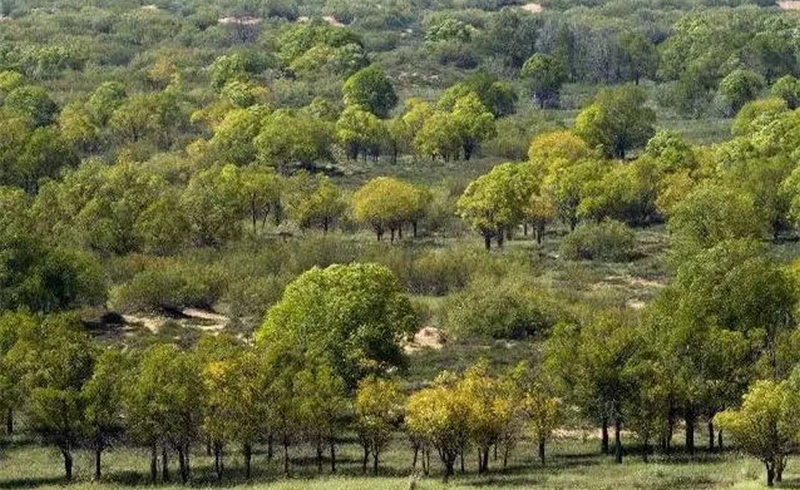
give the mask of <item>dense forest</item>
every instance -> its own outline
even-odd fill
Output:
[[[440,483],[523,488],[716,488],[799,481],[788,459],[800,446],[800,154],[800,3],[732,0],[554,0],[532,3],[510,0],[282,0],[166,1],[0,0],[0,409],[6,426],[0,447],[0,488],[39,487],[77,479],[123,486],[174,481],[194,485],[277,484],[303,478],[298,488],[439,488]],[[594,481],[581,479],[594,466],[611,473]]]

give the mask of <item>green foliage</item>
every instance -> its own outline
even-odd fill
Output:
[[[735,70],[722,79],[719,85],[718,93],[725,107],[724,112],[728,117],[737,113],[745,103],[756,98],[765,85],[765,81],[761,75],[752,71],[746,70]]]
[[[784,101],[789,109],[791,110],[795,110],[800,102],[800,81],[791,75],[785,75],[774,82],[771,88],[771,95]]]
[[[33,127],[47,126],[54,121],[58,111],[58,107],[50,98],[45,88],[40,86],[28,85],[22,85],[10,91],[5,99],[3,107],[12,114],[21,118]]]
[[[397,105],[398,99],[392,84],[383,71],[378,65],[372,65],[355,73],[346,80],[342,89],[344,103],[349,106],[357,106],[382,118],[387,117],[392,109]]]
[[[613,220],[606,220],[599,223],[587,223],[579,226],[562,240],[559,250],[560,254],[567,260],[598,260],[616,262],[622,262],[630,260],[636,255],[636,241],[634,232],[624,224]]]
[[[522,68],[521,76],[525,78],[526,85],[531,93],[538,103],[541,109],[557,105],[561,86],[567,81],[567,74],[563,66],[560,61],[553,57],[545,54],[537,53],[527,60]]]
[[[604,89],[600,91],[591,105],[582,111],[577,117],[575,131],[590,147],[599,147],[607,157],[624,158],[628,150],[645,144],[654,134],[653,123],[656,118],[655,113],[645,105],[646,100],[643,90],[633,86],[626,86],[614,89]]]
[[[388,367],[404,365],[404,357],[398,342],[416,329],[414,314],[409,300],[402,292],[391,272],[384,267],[372,264],[355,264],[350,266],[334,265],[325,269],[313,268],[288,285],[280,302],[270,309],[264,323],[257,334],[258,341],[267,345],[275,344],[300,346],[311,355],[327,358],[337,373],[351,390],[360,379],[371,374],[382,374]]]
[[[544,337],[553,325],[558,321],[561,314],[557,303],[548,292],[524,279],[514,276],[501,279],[484,277],[473,280],[465,290],[448,297],[445,307],[447,331],[459,336],[468,337],[473,336],[495,339],[521,339],[529,337]]]
[[[353,196],[352,203],[354,219],[358,222],[371,227],[376,234],[378,241],[381,241],[386,230],[390,230],[392,242],[395,237],[395,231],[399,231],[399,237],[402,238],[402,230],[404,226],[410,224],[416,229],[416,224],[424,215],[427,204],[423,192],[412,185],[396,179],[387,177],[380,177],[370,181],[360,188]]]

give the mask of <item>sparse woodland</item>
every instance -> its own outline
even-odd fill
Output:
[[[121,488],[142,485],[257,485],[266,488],[649,488],[746,488],[798,484],[794,456],[800,446],[800,166],[800,21],[793,2],[576,0],[525,4],[512,0],[294,0],[156,1],[0,0],[0,410],[6,425],[0,448],[0,487],[12,489],[89,482]]]

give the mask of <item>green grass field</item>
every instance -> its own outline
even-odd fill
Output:
[[[199,449],[193,456],[193,487],[251,488],[283,490],[354,490],[365,489],[406,490],[410,488],[423,489],[471,489],[494,488],[523,489],[597,489],[620,490],[742,489],[763,488],[763,468],[757,460],[740,458],[736,453],[710,454],[700,451],[693,459],[679,453],[670,458],[655,456],[645,465],[636,454],[627,455],[623,465],[613,464],[613,458],[599,455],[597,440],[564,439],[552,441],[548,464],[544,467],[536,460],[533,446],[525,440],[511,455],[508,468],[502,471],[500,461],[490,461],[490,475],[480,476],[474,475],[473,462],[468,460],[466,474],[459,474],[448,484],[441,483],[438,466],[432,458],[433,473],[427,478],[411,470],[412,451],[399,438],[385,457],[378,477],[361,475],[358,446],[351,442],[342,445],[338,475],[329,475],[327,464],[322,475],[318,475],[308,447],[299,445],[291,451],[292,475],[283,477],[279,461],[268,462],[263,447],[254,458],[255,476],[249,484],[244,482],[241,473],[241,461],[236,453],[227,456],[228,477],[218,481],[213,473],[212,460]],[[62,488],[61,459],[56,449],[17,442],[4,448],[0,462],[0,488]],[[104,460],[104,480],[99,483],[91,482],[92,460],[89,452],[78,452],[76,456],[76,483],[69,487],[77,490],[125,488],[147,485],[148,458],[146,452],[120,448],[108,452]],[[781,488],[800,488],[800,468],[791,459]],[[166,483],[160,488],[179,488],[179,483]],[[173,479],[177,479],[177,471],[173,467]]]

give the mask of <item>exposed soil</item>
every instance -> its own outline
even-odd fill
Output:
[[[542,5],[538,3],[529,3],[527,4],[526,4],[521,7],[522,9],[532,13],[540,13],[544,10]]]
[[[419,351],[423,349],[430,349],[439,350],[443,348],[447,342],[445,333],[440,329],[433,327],[424,327],[414,335],[414,339],[403,346],[406,353],[411,353]]]
[[[800,10],[800,0],[783,0],[778,2],[778,6],[783,10],[794,11]]]
[[[261,23],[263,19],[256,17],[226,17],[218,19],[218,23],[225,25],[256,25]]]

